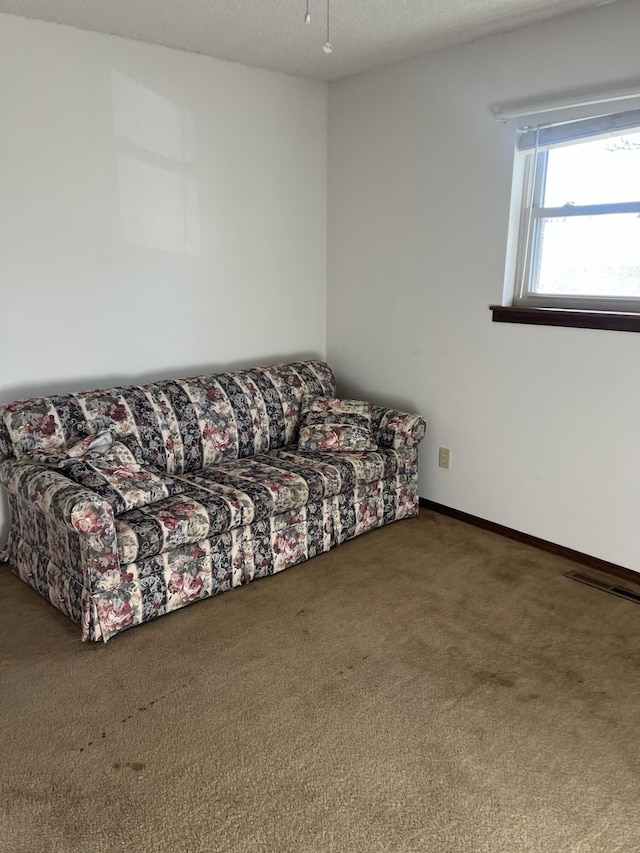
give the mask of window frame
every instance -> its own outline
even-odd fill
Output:
[[[517,231],[515,243],[515,263],[512,269],[511,294],[510,306],[502,306],[501,321],[506,321],[504,309],[508,307],[521,312],[525,310],[607,313],[640,316],[640,297],[583,295],[560,295],[541,293],[531,290],[541,263],[540,234],[545,219],[574,216],[605,215],[631,213],[640,213],[640,201],[557,207],[544,207],[541,203],[546,182],[548,154],[554,148],[575,144],[594,138],[594,133],[577,134],[568,140],[562,139],[555,144],[547,142],[540,151],[537,146],[537,135],[540,130],[562,125],[572,126],[573,120],[559,120],[547,125],[521,127],[520,134],[535,135],[536,145],[527,144],[522,150],[516,143],[513,185],[513,193],[519,193],[517,220],[513,226]],[[597,136],[620,136],[625,133],[640,131],[640,124],[635,124]],[[535,322],[529,318],[526,322]]]

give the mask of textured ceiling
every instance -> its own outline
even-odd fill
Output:
[[[470,41],[478,37],[614,1],[604,0],[331,0],[331,40],[335,50],[328,56],[321,50],[326,37],[326,0],[309,0],[312,22],[304,24],[306,0],[54,0],[0,0],[0,11],[127,37],[307,77],[330,81],[424,52]]]

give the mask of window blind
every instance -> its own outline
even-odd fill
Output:
[[[585,139],[592,139],[618,135],[633,128],[640,128],[640,108],[610,115],[604,115],[580,120],[528,127],[522,128],[519,132],[517,146],[520,151],[535,149],[539,151]]]

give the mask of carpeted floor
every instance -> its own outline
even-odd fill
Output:
[[[74,625],[2,567],[0,573],[1,747],[0,850],[15,853],[148,853],[459,853],[633,853],[640,850],[640,607],[563,578],[572,563],[424,510],[418,518],[370,533],[310,562],[122,634],[107,644],[83,644]]]

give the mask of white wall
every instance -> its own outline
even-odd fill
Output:
[[[421,496],[639,571],[640,565],[640,335],[619,332],[492,324],[488,305],[502,300],[514,136],[513,128],[494,122],[489,105],[640,78],[638,43],[640,4],[628,1],[388,67],[329,86],[329,249],[327,355],[338,375],[351,377],[341,390],[424,412],[430,426],[422,454],[420,488]],[[451,470],[437,468],[437,447],[451,447]]]
[[[0,14],[0,311],[0,403],[48,391],[66,391],[305,356],[325,355],[326,273],[327,85],[110,36]]]
[[[54,386],[72,390],[89,381],[171,375],[197,367],[217,368],[304,353],[325,354],[327,87],[323,84],[156,46],[8,15],[0,15],[0,171],[2,321],[0,372],[0,402],[20,394]]]

